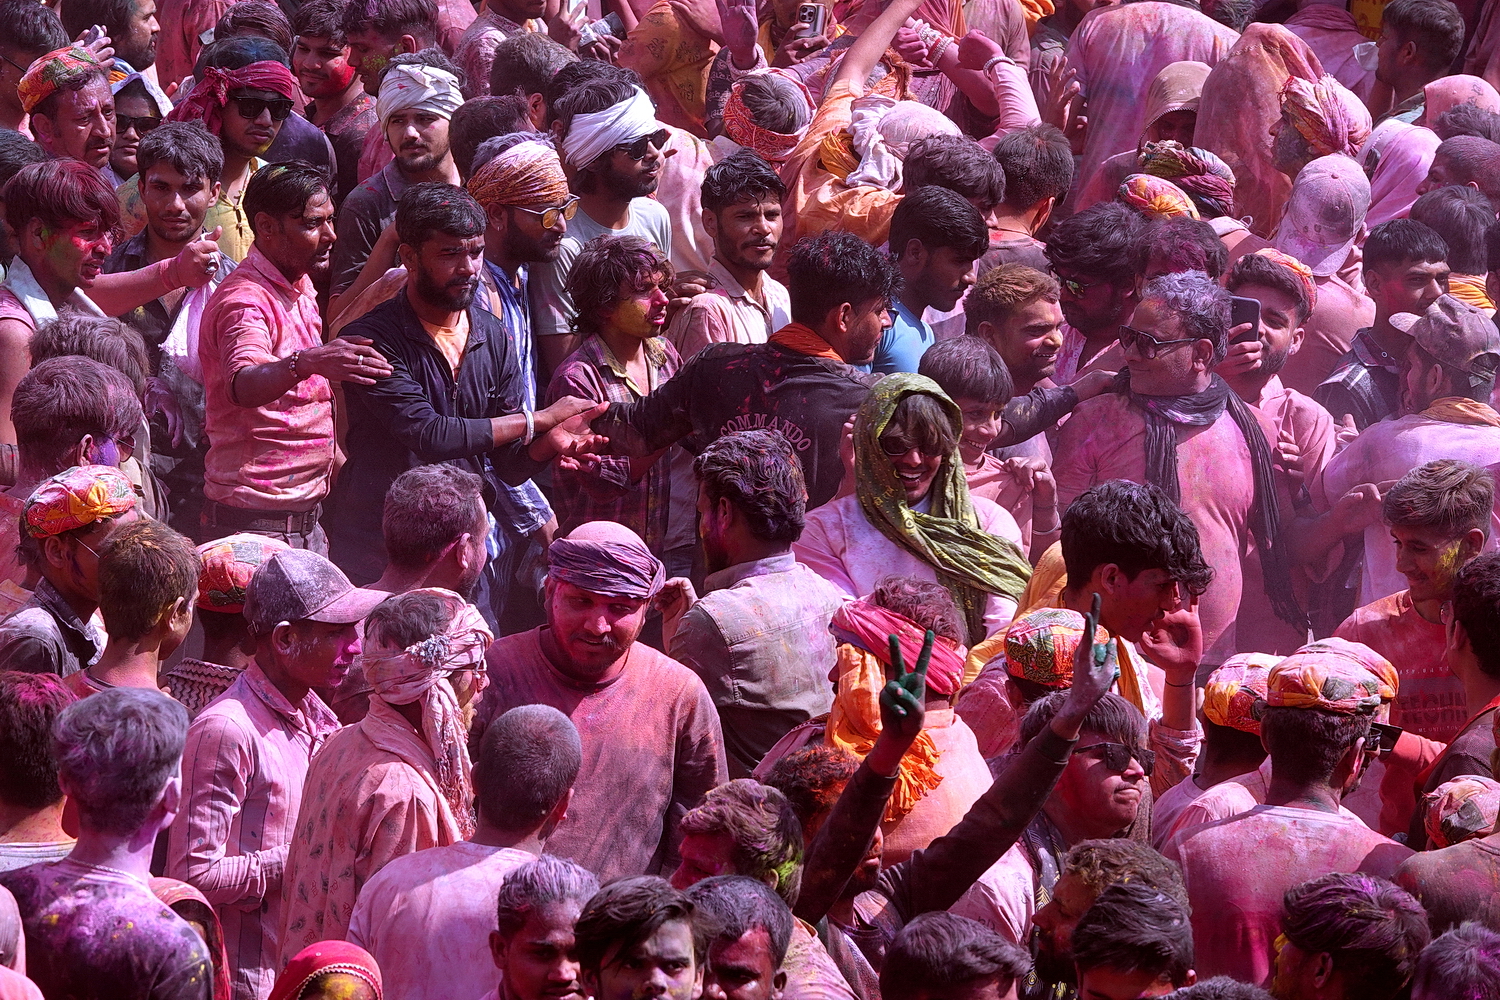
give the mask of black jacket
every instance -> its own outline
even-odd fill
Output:
[[[839,449],[843,425],[866,398],[878,377],[859,371],[842,362],[806,355],[772,343],[754,345],[730,344],[709,345],[689,360],[668,382],[643,399],[627,404],[612,404],[606,414],[594,422],[594,431],[610,436],[614,454],[645,455],[679,441],[694,455],[724,434],[753,429],[780,430],[804,465],[809,511],[830,501],[837,493],[844,471]]]
[[[420,465],[446,462],[483,476],[491,490],[500,482],[519,486],[544,466],[531,460],[519,440],[494,450],[490,418],[523,411],[523,377],[516,353],[500,319],[475,305],[468,310],[470,333],[456,383],[447,362],[415,314],[405,290],[345,327],[342,336],[368,337],[393,367],[393,374],[371,386],[343,382],[348,422],[346,441],[347,460],[330,495],[325,523],[333,560],[352,576],[370,580],[380,575],[385,565],[381,526],[384,497],[391,483],[403,472]]]

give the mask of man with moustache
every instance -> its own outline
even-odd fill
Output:
[[[400,259],[410,276],[403,291],[348,325],[341,336],[355,344],[372,344],[389,376],[346,388],[348,456],[331,499],[330,540],[334,559],[356,579],[375,580],[387,564],[380,533],[382,500],[398,475],[415,466],[446,461],[483,476],[495,489],[523,484],[554,457],[585,454],[594,444],[586,423],[604,408],[569,396],[540,411],[529,401],[518,351],[499,318],[473,303],[480,284],[488,216],[474,199],[456,186],[422,182],[406,189],[395,217]],[[497,519],[508,516],[497,506]]]
[[[40,145],[53,157],[73,157],[100,171],[107,166],[115,137],[114,104],[106,70],[88,49],[70,45],[41,55],[26,71],[17,88],[23,110],[30,116],[31,131]]]
[[[199,353],[204,379],[207,450],[201,541],[240,531],[274,535],[296,547],[326,551],[327,539],[317,522],[335,464],[332,381],[371,383],[392,373],[389,365],[367,340],[336,339],[324,345],[312,275],[326,271],[335,237],[329,179],[320,168],[296,161],[261,168],[246,187],[243,206],[256,237],[245,259],[212,295],[201,318]]]
[[[680,818],[711,788],[728,780],[719,718],[704,684],[688,668],[637,640],[651,605],[664,586],[664,567],[634,532],[613,522],[589,522],[550,544],[545,599],[548,625],[499,639],[489,650],[490,680],[471,727],[470,744],[477,748],[489,723],[517,704],[548,704],[569,715],[578,729],[584,755],[568,815],[547,839],[547,852],[579,862],[605,881],[638,872],[659,873],[675,871]]]
[[[392,57],[382,72],[376,114],[394,159],[351,191],[340,210],[331,291],[336,300],[352,285],[395,216],[397,205],[411,185],[424,182],[459,183],[460,179],[449,148],[449,125],[453,114],[463,102],[456,68],[438,49],[426,49],[420,52]]]
[[[744,148],[711,167],[704,176],[701,192],[704,227],[714,241],[714,254],[707,271],[715,284],[707,291],[692,298],[674,317],[666,334],[683,358],[690,358],[708,344],[727,342],[753,344],[766,342],[772,334],[790,322],[790,299],[787,287],[767,274],[783,229],[782,206],[786,188],[772,165],[755,152]]]

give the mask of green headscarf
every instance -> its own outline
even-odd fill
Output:
[[[957,445],[942,462],[930,492],[930,514],[912,510],[891,462],[879,442],[901,400],[910,395],[925,394],[941,402],[956,434],[962,431],[961,412],[936,383],[920,375],[900,373],[883,377],[857,412],[854,438],[857,499],[866,518],[886,537],[933,567],[940,582],[949,589],[966,620],[970,644],[986,637],[983,617],[988,593],[1018,600],[1031,574],[1031,566],[1017,544],[979,529]]]

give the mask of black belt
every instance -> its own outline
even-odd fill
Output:
[[[302,512],[256,510],[242,509],[207,500],[201,517],[205,527],[226,527],[244,531],[293,535],[310,535],[318,526],[321,514],[321,504]]]

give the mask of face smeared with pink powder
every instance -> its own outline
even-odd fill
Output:
[[[669,298],[662,283],[648,278],[640,287],[633,287],[624,282],[620,290],[620,299],[606,321],[606,328],[634,337],[645,339],[659,335],[665,326]]]
[[[78,288],[88,289],[93,286],[112,247],[111,235],[102,229],[96,221],[81,221],[59,229],[43,229],[41,234],[43,242],[42,259],[45,266],[66,283]]]

